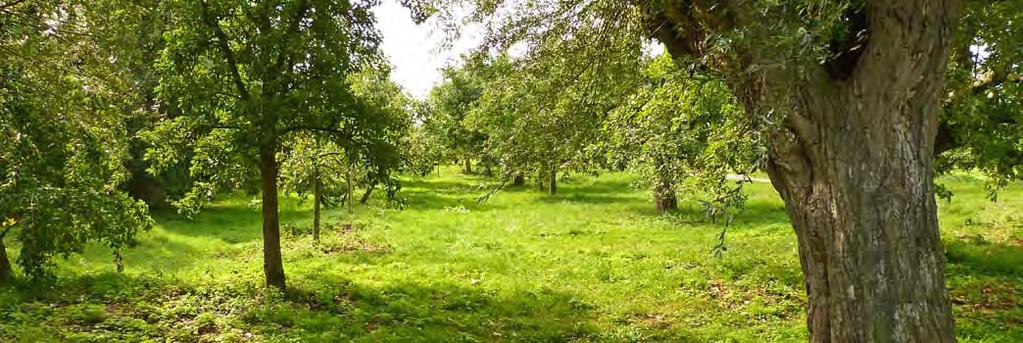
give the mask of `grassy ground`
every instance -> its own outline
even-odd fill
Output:
[[[631,175],[571,176],[562,182],[559,196],[549,196],[529,188],[505,190],[483,205],[474,204],[484,180],[445,169],[441,175],[406,181],[401,194],[407,201],[404,211],[378,205],[357,208],[353,216],[340,209],[325,212],[329,227],[320,246],[313,245],[305,229],[286,230],[283,249],[290,290],[282,294],[262,288],[259,216],[244,196],[228,199],[192,221],[160,213],[157,228],[140,236],[140,245],[124,252],[126,271],[115,273],[110,251],[97,246],[58,264],[56,283],[47,287],[24,284],[0,289],[0,341],[250,341],[741,341],[805,341],[803,292],[795,242],[780,200],[768,184],[752,184],[749,207],[728,230],[729,251],[719,259],[710,252],[722,227],[701,222],[698,206],[685,201],[679,214],[656,216],[645,192],[631,188]],[[948,262],[947,271],[959,338],[968,342],[1023,342],[1023,185],[1014,185],[1002,192],[998,202],[985,201],[983,185],[967,176],[942,180],[957,194],[953,202],[939,205]],[[288,224],[304,229],[310,223],[309,203],[283,201],[282,218]]]

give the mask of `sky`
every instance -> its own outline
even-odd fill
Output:
[[[459,39],[445,46],[445,33],[438,29],[430,21],[417,26],[411,19],[410,12],[395,0],[384,0],[379,6],[372,8],[377,20],[377,27],[383,35],[382,49],[387,56],[393,67],[391,78],[412,95],[420,99],[425,98],[433,86],[442,80],[440,69],[445,66],[457,62],[461,54],[469,51],[479,45],[483,37],[483,29],[479,26],[471,26],[463,27]]]

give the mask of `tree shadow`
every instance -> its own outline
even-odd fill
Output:
[[[477,285],[400,283],[382,284],[359,284],[339,277],[299,275],[286,292],[280,293],[246,282],[215,285],[186,285],[166,279],[111,273],[62,279],[53,285],[22,284],[1,289],[0,304],[4,309],[0,316],[7,324],[0,331],[0,336],[64,340],[69,335],[79,338],[126,340],[138,339],[207,340],[233,332],[253,333],[256,340],[297,339],[303,341],[486,341],[503,340],[526,341],[570,341],[595,336],[598,330],[590,313],[594,307],[566,293],[548,290],[500,292]],[[62,327],[40,333],[34,327]]]
[[[971,237],[973,238],[945,240],[944,245],[946,250],[947,272],[964,275],[980,275],[1001,278],[1023,278],[1023,246],[989,242],[980,237]]]

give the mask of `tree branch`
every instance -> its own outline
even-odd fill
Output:
[[[249,98],[249,93],[240,75],[234,55],[230,47],[227,36],[219,24],[218,19],[210,16],[207,1],[200,1],[201,13],[204,22],[213,29],[216,37],[218,41],[218,45],[224,56],[236,87],[238,89],[240,98],[247,101]]]
[[[0,5],[0,9],[6,9],[12,7],[21,3],[25,1],[26,0],[16,0]]]

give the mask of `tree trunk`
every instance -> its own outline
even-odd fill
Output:
[[[557,194],[557,172],[558,168],[556,166],[551,168],[549,176],[548,186],[549,194],[553,195]]]
[[[376,186],[375,182],[372,185],[371,183],[362,196],[360,200],[360,204],[364,205],[367,203],[371,196]]]
[[[873,28],[868,46],[858,61],[837,67],[850,70],[821,72],[796,87],[790,98],[795,110],[787,116],[786,126],[770,141],[768,172],[785,203],[799,243],[799,253],[808,296],[808,325],[812,342],[954,342],[953,323],[944,278],[944,256],[938,228],[933,182],[933,152],[951,25],[940,4],[926,10],[909,6],[898,8],[886,3],[868,5],[869,23]],[[762,104],[746,96],[746,107],[755,111]],[[744,87],[745,94],[754,94],[755,87]]]
[[[471,161],[469,158],[465,158],[464,161],[464,173],[467,174],[471,174],[472,172],[472,168]]]
[[[274,149],[269,147],[262,147],[260,153],[260,163],[262,198],[262,217],[263,239],[264,269],[267,285],[281,289],[285,289],[285,277],[280,246],[280,236],[278,212],[277,180],[278,174],[278,166]]]
[[[675,191],[671,184],[666,182],[658,182],[654,190],[654,197],[656,209],[658,213],[664,213],[669,211],[673,211],[678,209],[677,199]]]
[[[314,183],[314,195],[313,193],[314,204],[313,215],[314,213],[313,224],[313,229],[312,231],[314,242],[318,244],[320,242],[320,238],[321,218],[320,211],[322,199],[321,190],[321,185],[318,170]]]
[[[938,229],[933,182],[933,156],[939,106],[944,85],[949,41],[954,30],[958,0],[897,1],[867,0],[864,9],[850,9],[848,42],[831,45],[841,49],[821,67],[807,66],[777,68],[769,47],[751,44],[732,65],[715,66],[728,74],[728,83],[751,117],[763,125],[768,147],[767,172],[781,196],[796,233],[808,297],[808,325],[811,342],[954,342],[953,322],[944,279],[944,256]],[[677,32],[662,30],[658,34],[673,55],[700,54],[700,41],[676,34],[700,26],[681,20],[672,24]]]
[[[525,179],[523,173],[519,172],[514,175],[513,184],[513,186],[520,187],[525,185]]]
[[[12,266],[8,257],[4,240],[4,235],[0,235],[0,282],[4,282],[9,281],[12,277]]]

